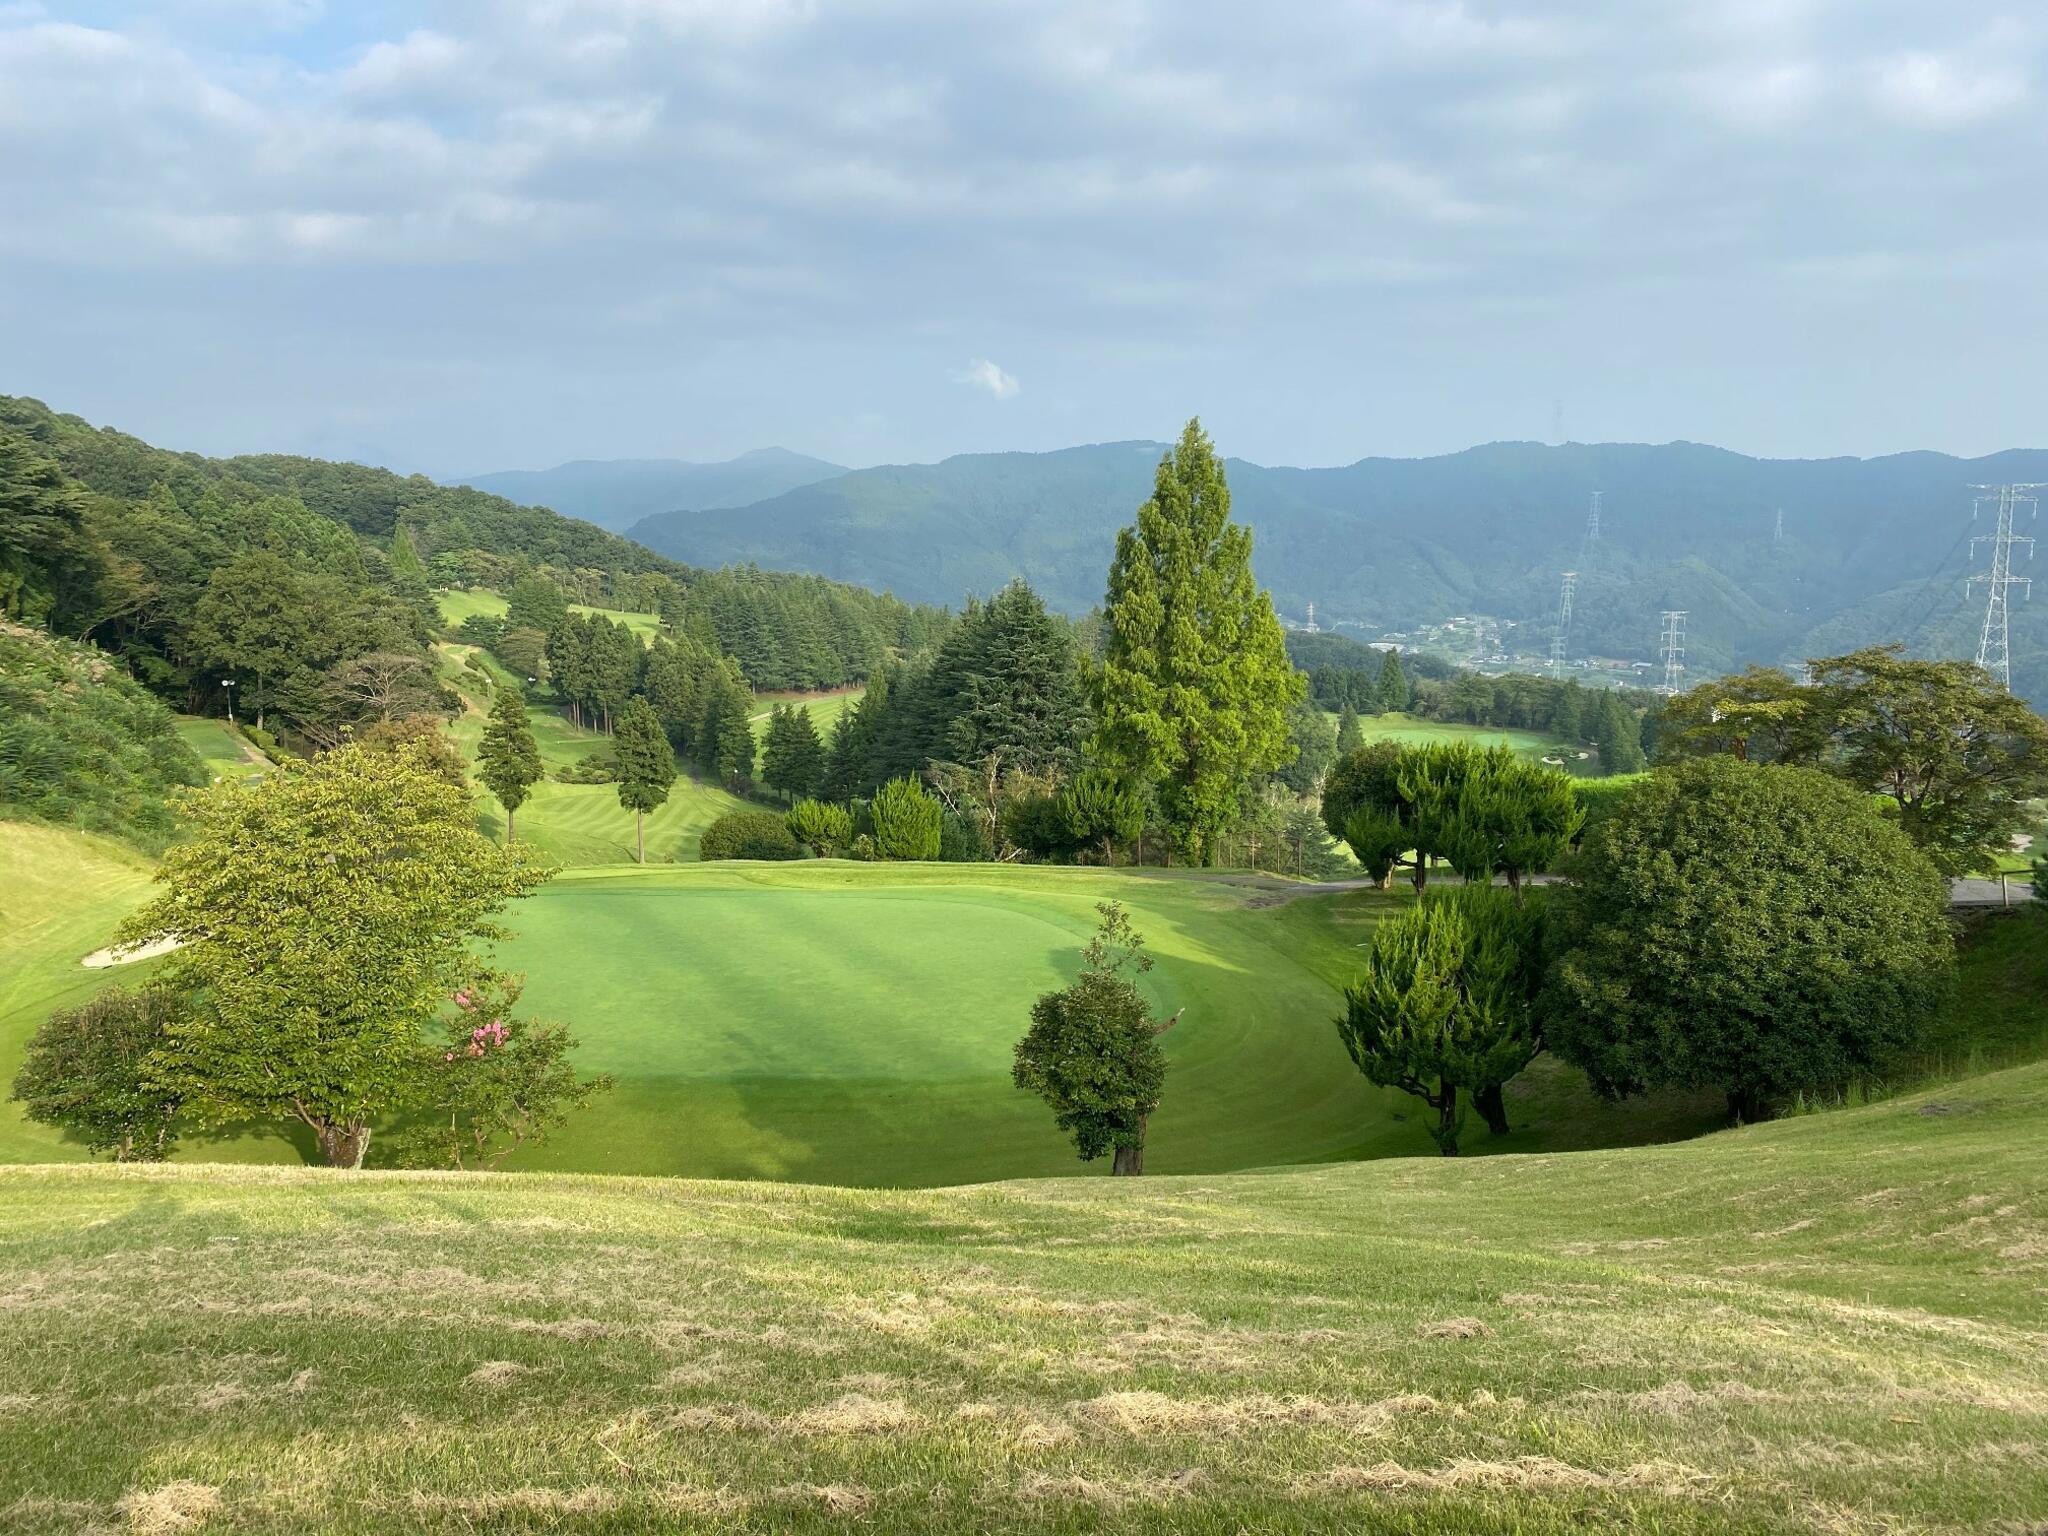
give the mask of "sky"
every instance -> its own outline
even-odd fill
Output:
[[[1439,453],[1492,439],[1702,441],[1773,457],[2048,446],[2048,6],[1983,0],[1284,0],[323,0],[0,0],[0,387],[180,449],[307,452],[444,475],[614,457],[720,458],[771,443],[857,465],[1172,434],[1198,412],[1226,453],[1273,464]]]

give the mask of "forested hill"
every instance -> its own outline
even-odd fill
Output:
[[[676,460],[577,461],[538,471],[506,471],[455,478],[450,481],[527,505],[543,506],[617,532],[655,513],[748,505],[809,484],[847,473],[845,467],[780,448],[766,448],[720,462],[698,463]]]
[[[923,647],[945,615],[812,575],[694,568],[592,525],[493,495],[363,466],[276,455],[218,459],[168,451],[24,398],[0,396],[0,613],[93,641],[122,660],[142,683],[184,710],[222,713],[230,674],[248,714],[283,724],[316,743],[354,720],[365,695],[404,686],[427,709],[436,690],[419,670],[440,620],[428,594],[436,587],[480,586],[506,590],[527,576],[543,576],[566,602],[662,612],[674,628],[736,658],[755,687],[831,687],[863,679],[893,654]]]
[[[1971,461],[1922,452],[1873,459],[1763,460],[1700,445],[1498,443],[1432,459],[1368,459],[1337,469],[1268,468],[1233,459],[1228,466],[1236,514],[1256,527],[1258,572],[1284,616],[1356,621],[1387,629],[1472,611],[1548,626],[1561,570],[1579,570],[1573,649],[1620,656],[1653,657],[1661,609],[1686,608],[1696,673],[1754,660],[1783,662],[1895,637],[1946,655],[1974,655],[1982,604],[1966,601],[1973,482],[2048,480],[2048,451],[2013,451]],[[885,587],[911,600],[949,600],[1023,574],[1055,606],[1078,614],[1097,602],[1114,535],[1147,493],[1162,445],[1133,441],[1034,454],[966,455],[935,464],[858,470],[742,509],[649,518],[631,536],[675,557],[712,562],[750,559]],[[2048,698],[2048,607],[2014,607],[2015,685]],[[1589,550],[1584,539],[1591,492],[1604,492],[1602,540]]]

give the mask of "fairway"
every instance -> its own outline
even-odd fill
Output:
[[[1237,1176],[1042,1181],[911,1192],[612,1179],[105,1167],[0,1171],[1,1524],[26,1532],[248,1533],[1097,1532],[1577,1536],[1596,1529],[1662,1536],[2032,1536],[2048,1503],[2048,1387],[2040,1297],[2048,1276],[2048,1071],[2030,1067],[1867,1110],[1799,1118],[1677,1146],[1558,1157],[1417,1160]]]
[[[443,622],[449,626],[459,625],[464,619],[473,615],[500,617],[508,611],[507,601],[500,593],[484,590],[447,589],[436,593],[435,600]],[[623,611],[573,603],[567,605],[570,612],[585,616],[601,616],[615,623],[623,623],[643,639],[650,639],[661,632],[661,620],[658,614]]]
[[[232,730],[225,721],[206,717],[180,715],[175,721],[178,734],[200,759],[211,779],[245,779],[266,772],[271,765],[263,755]]]
[[[1469,742],[1476,746],[1504,745],[1524,755],[1564,755],[1568,761],[1585,755],[1583,748],[1565,743],[1543,731],[1432,720],[1403,713],[1391,713],[1374,716],[1360,716],[1358,723],[1365,741],[1390,740],[1405,746],[1417,746],[1435,742]],[[1338,714],[1326,711],[1328,718],[1335,724]]]

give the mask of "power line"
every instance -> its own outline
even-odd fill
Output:
[[[1562,572],[1558,619],[1553,634],[1551,656],[1551,669],[1554,675],[1562,670],[1568,651],[1568,641],[1577,571]]]
[[[1988,494],[1976,498],[1972,517],[1987,502],[1995,506],[1995,532],[1971,538],[1973,560],[1977,543],[1990,543],[1992,556],[1989,572],[1969,578],[1970,589],[1982,580],[1987,586],[1988,598],[1976,660],[1978,665],[2010,692],[2009,591],[2017,585],[2030,598],[2031,578],[2011,575],[2012,550],[2015,545],[2025,544],[2031,559],[2034,543],[2033,537],[2014,533],[2015,512],[2024,505],[2031,520],[2038,516],[2038,497],[2028,494],[2041,488],[2041,483],[1995,485],[1976,485],[1971,488]]]
[[[1679,680],[1684,670],[1685,642],[1684,624],[1688,612],[1684,610],[1667,610],[1662,612],[1662,629],[1660,637],[1660,653],[1664,663],[1663,692],[1667,695],[1677,694]]]

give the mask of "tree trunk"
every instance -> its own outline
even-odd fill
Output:
[[[325,1166],[337,1168],[361,1169],[372,1132],[366,1124],[347,1124],[324,1122],[314,1126]]]
[[[644,839],[644,813],[636,809],[636,844],[637,860],[642,866],[645,862]]]
[[[1113,1176],[1137,1176],[1143,1174],[1144,1144],[1148,1117],[1140,1116],[1137,1123],[1137,1143],[1129,1146],[1120,1145],[1115,1148],[1112,1171]]]
[[[1412,874],[1412,881],[1415,892],[1419,896],[1425,892],[1429,876],[1429,863],[1428,856],[1418,852],[1414,862]]]
[[[1736,1125],[1759,1123],[1769,1118],[1768,1108],[1761,1094],[1750,1088],[1734,1088],[1729,1091],[1728,1100],[1730,1119]]]
[[[508,809],[507,814],[507,841],[508,845],[516,841],[515,814],[512,810]]]
[[[1495,1135],[1507,1135],[1510,1127],[1504,1103],[1503,1088],[1501,1084],[1491,1084],[1474,1091],[1473,1102],[1487,1122],[1490,1132]]]
[[[1440,1119],[1436,1138],[1442,1156],[1450,1157],[1458,1155],[1456,1102],[1457,1096],[1457,1085],[1447,1079],[1440,1082]]]
[[[1514,899],[1518,905],[1523,901],[1523,889],[1521,873],[1518,869],[1510,867],[1503,871]]]

